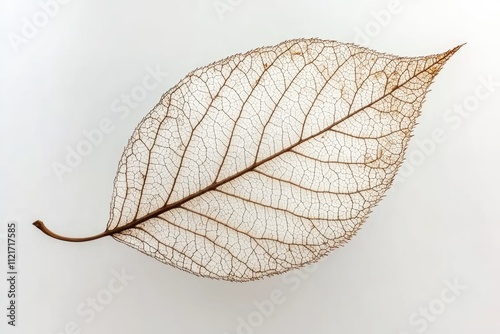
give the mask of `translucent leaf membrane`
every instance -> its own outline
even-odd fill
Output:
[[[284,272],[315,261],[348,241],[357,231],[390,186],[401,163],[414,126],[430,84],[441,68],[459,47],[444,53],[423,57],[401,57],[384,54],[350,44],[314,39],[299,39],[235,55],[191,72],[178,84],[162,96],[160,101],[136,128],[122,156],[115,181],[109,222],[105,234],[165,263],[196,275],[234,281],[248,281]]]

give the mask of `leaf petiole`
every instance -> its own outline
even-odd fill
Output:
[[[42,221],[38,220],[33,223],[34,227],[35,226],[39,229],[45,234],[53,238],[64,241],[71,242],[82,242],[94,240],[113,234],[113,231],[106,231],[102,233],[93,236],[87,237],[77,238],[69,237],[65,237],[57,234],[48,229]]]

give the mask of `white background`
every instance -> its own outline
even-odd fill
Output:
[[[9,39],[15,34],[21,36],[23,25],[42,11],[39,1],[1,1],[0,140],[0,173],[1,267],[6,268],[6,222],[18,222],[19,273],[18,290],[18,327],[6,326],[7,285],[2,277],[0,305],[1,333],[257,333],[473,333],[492,334],[500,332],[500,204],[500,141],[498,137],[500,120],[500,68],[498,61],[500,50],[500,7],[497,1],[422,1],[401,0],[389,17],[390,1],[239,1],[235,0],[163,1],[69,1],[37,32],[16,48]],[[87,236],[102,232],[106,226],[114,176],[122,150],[137,123],[158,101],[160,96],[191,70],[230,55],[297,37],[315,37],[361,43],[376,50],[401,55],[415,56],[442,52],[461,43],[468,43],[446,65],[436,79],[428,96],[403,168],[404,173],[353,240],[306,271],[240,284],[199,278],[167,266],[109,238],[76,245],[48,238],[30,224],[41,218],[49,228],[65,236]],[[82,131],[96,129],[101,119],[111,118],[113,129],[72,172],[65,173],[60,182],[52,167],[54,162],[66,163],[67,146],[74,148],[85,139]],[[111,109],[112,102],[141,85],[144,77],[157,66],[169,75],[121,120]],[[108,285],[113,282],[113,270],[126,272],[134,278],[90,319],[76,311],[79,306],[85,309],[88,298],[110,296]],[[436,128],[447,137],[441,143],[428,144]],[[272,290],[283,295],[280,304],[268,305]],[[446,290],[448,281],[463,286],[456,294]],[[481,82],[488,79],[497,82],[490,93]],[[214,5],[223,3],[231,9],[221,14]],[[487,97],[475,98],[475,89],[489,93]],[[266,311],[258,311],[255,302],[269,306]],[[471,111],[460,115],[455,111],[466,106]],[[444,303],[442,295],[455,297],[453,302]],[[419,313],[431,308],[427,319]]]

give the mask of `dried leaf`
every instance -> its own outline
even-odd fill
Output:
[[[160,101],[136,128],[122,156],[115,181],[110,217],[106,231],[97,236],[86,238],[67,238],[53,234],[38,220],[35,225],[51,236],[68,241],[85,241],[108,235],[162,262],[200,276],[236,281],[246,281],[281,273],[315,261],[348,241],[356,232],[389,187],[400,165],[428,87],[443,65],[461,46],[441,54],[410,58],[383,54],[350,44],[314,39],[299,39],[235,55],[191,72],[178,84],[161,97]]]

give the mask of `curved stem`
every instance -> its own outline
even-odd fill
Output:
[[[65,237],[57,234],[53,232],[46,227],[42,221],[38,220],[33,223],[34,227],[35,226],[39,229],[45,234],[53,238],[64,241],[71,242],[82,242],[94,240],[95,240],[109,235],[113,233],[110,231],[106,231],[102,233],[93,236],[80,238]]]

